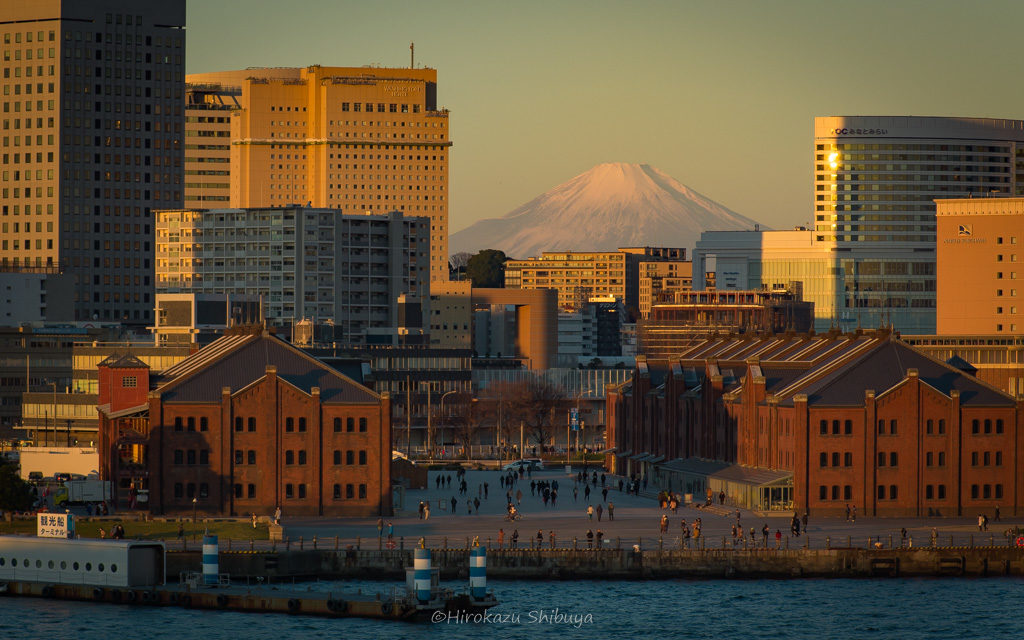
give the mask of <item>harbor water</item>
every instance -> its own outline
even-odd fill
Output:
[[[488,585],[502,603],[482,619],[453,612],[433,622],[413,623],[194,610],[0,597],[0,638],[73,638],[77,640],[108,640],[113,637],[180,640],[188,638],[247,640],[297,638],[478,638],[585,638],[632,637],[766,640],[772,638],[898,638],[902,640],[979,637],[996,638],[1020,637],[1024,630],[1022,581],[1014,578],[979,579],[763,580],[555,582],[491,580]],[[339,595],[361,589],[364,594],[387,593],[397,585],[389,582],[313,582],[295,586]]]

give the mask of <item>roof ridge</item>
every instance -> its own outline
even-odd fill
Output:
[[[848,353],[825,364],[816,369],[813,364],[804,376],[799,377],[783,389],[776,393],[776,397],[788,396],[791,391],[807,386],[832,374],[844,363],[849,363],[853,357],[858,361],[875,351],[884,343],[876,338],[869,338],[867,342],[862,345],[856,345]],[[820,388],[825,389],[837,381],[833,379]]]
[[[970,381],[975,382],[988,389],[998,393],[1016,402],[1016,398],[1007,392],[983,380],[979,377],[968,374],[934,357],[922,350],[917,349],[898,338],[891,341],[902,348],[912,350],[914,354],[920,356],[964,377]]]
[[[172,369],[179,368],[185,368],[180,374],[160,385],[156,390],[162,394],[188,380],[213,364],[236,352],[244,346],[254,343],[260,336],[250,334],[242,336],[223,336],[176,364]],[[204,354],[203,352],[209,350],[224,339],[232,341],[219,346],[226,347],[223,351],[216,353],[208,352]],[[185,363],[189,363],[189,368],[184,367]],[[234,340],[241,337],[241,340]]]

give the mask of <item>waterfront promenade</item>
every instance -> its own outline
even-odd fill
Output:
[[[853,523],[840,518],[809,518],[807,530],[798,537],[790,536],[791,512],[759,514],[742,509],[738,518],[745,531],[744,541],[733,543],[732,527],[736,522],[736,508],[728,505],[709,508],[680,507],[676,513],[660,510],[653,485],[638,497],[618,492],[618,477],[607,475],[608,497],[603,501],[600,482],[591,488],[590,505],[603,508],[602,518],[588,518],[582,484],[573,500],[574,479],[560,467],[526,475],[511,492],[522,491],[520,510],[524,517],[514,522],[505,521],[506,491],[499,482],[502,471],[466,471],[467,495],[459,494],[455,472],[429,472],[428,489],[407,491],[404,510],[384,520],[383,540],[378,540],[377,517],[352,519],[291,517],[283,505],[282,523],[289,548],[312,548],[314,538],[318,549],[357,547],[364,549],[385,548],[389,522],[393,527],[394,547],[412,549],[422,536],[429,548],[460,548],[473,539],[496,549],[500,530],[504,529],[504,548],[508,548],[514,531],[519,530],[518,548],[536,547],[538,529],[543,533],[543,548],[551,548],[551,532],[555,532],[555,548],[566,549],[587,547],[586,531],[603,532],[603,548],[631,548],[638,543],[644,549],[695,547],[697,543],[691,536],[688,542],[681,536],[681,519],[691,526],[700,517],[705,548],[752,548],[750,529],[754,528],[757,547],[764,547],[763,526],[769,525],[768,548],[776,548],[776,531],[781,532],[780,548],[876,547],[902,546],[901,528],[908,530],[906,544],[915,547],[930,546],[934,534],[937,546],[1006,546],[1005,530],[1024,525],[1024,517],[1002,517],[998,523],[990,512],[987,533],[978,531],[977,514],[960,518],[858,518]],[[558,481],[558,503],[545,507],[539,495],[531,495],[530,480]],[[435,478],[439,474],[453,477],[451,488],[436,489]],[[420,519],[417,506],[421,500],[430,504],[430,519]],[[467,514],[467,499],[479,498],[480,509]],[[267,541],[255,541],[251,548],[264,551],[274,545]],[[659,524],[663,513],[668,519],[668,533],[661,533]],[[249,541],[232,541],[237,549],[249,548]],[[486,499],[478,488],[485,482],[489,485]],[[169,539],[168,548],[180,548],[180,542]],[[614,504],[614,520],[609,519],[608,504]],[[454,513],[451,509],[451,497],[457,499]]]

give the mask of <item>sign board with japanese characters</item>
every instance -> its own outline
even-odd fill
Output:
[[[39,513],[37,516],[37,537],[65,538],[72,538],[74,535],[73,516],[69,514],[45,513]]]

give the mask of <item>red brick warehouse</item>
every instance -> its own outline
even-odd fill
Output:
[[[952,516],[991,512],[997,506],[1014,515],[1024,511],[1024,455],[1022,402],[951,365],[934,360],[885,331],[852,334],[735,336],[706,339],[670,362],[641,361],[632,383],[608,390],[609,445],[621,453],[643,452],[639,466],[620,457],[614,461],[620,471],[658,472],[652,461],[704,458],[734,464],[738,468],[791,474],[793,499],[788,508],[820,515],[843,515],[848,503],[862,514],[884,516]]]
[[[224,336],[152,380],[145,364],[133,358],[111,358],[99,364],[101,476],[116,481],[122,503],[132,487],[149,489],[151,513],[192,512],[221,515],[270,514],[278,505],[286,515],[366,516],[391,514],[391,442],[390,399],[362,386],[282,340],[266,333]]]

